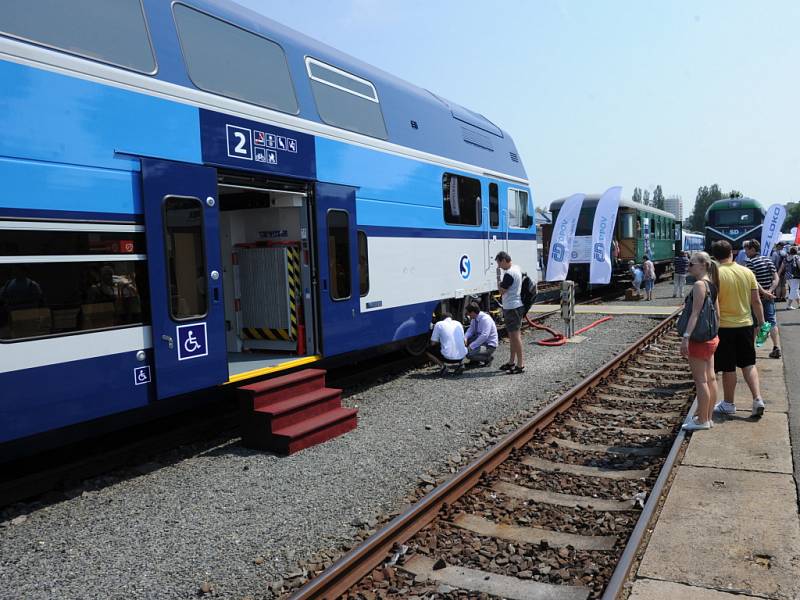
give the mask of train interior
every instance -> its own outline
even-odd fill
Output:
[[[229,375],[233,379],[255,375],[314,354],[313,317],[310,290],[308,223],[308,191],[305,185],[259,179],[249,176],[222,174],[219,179],[218,194],[220,205],[220,233]]]

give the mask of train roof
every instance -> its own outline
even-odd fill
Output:
[[[197,9],[273,41],[282,47],[286,55],[300,110],[299,117],[321,123],[306,70],[305,57],[311,57],[369,81],[376,87],[386,127],[389,142],[495,171],[515,177],[527,179],[526,172],[510,135],[484,116],[392,75],[229,0],[179,0],[181,4]],[[184,67],[170,3],[163,0],[143,0],[159,64],[155,77],[180,85],[195,88]]]
[[[748,197],[741,197],[737,198],[727,198],[716,201],[709,206],[706,214],[711,211],[733,208],[755,208],[764,211],[764,207],[758,200]]]
[[[638,203],[625,199],[620,199],[619,207],[624,208],[629,208],[669,218],[675,221],[675,215],[666,211]],[[596,208],[598,202],[602,194],[586,194],[583,204],[584,207],[592,208]],[[566,197],[553,201],[550,205],[550,212],[559,210],[567,198]]]

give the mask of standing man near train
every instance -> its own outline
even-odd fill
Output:
[[[719,263],[719,343],[714,355],[715,372],[722,372],[723,398],[714,408],[715,412],[726,414],[735,414],[735,391],[737,379],[736,368],[740,368],[753,399],[752,416],[760,419],[766,407],[761,396],[758,373],[755,365],[756,361],[753,319],[753,313],[759,327],[765,322],[758,284],[752,271],[736,263],[733,259],[732,247],[726,240],[720,240],[712,245],[712,255]]]
[[[497,254],[495,260],[501,271],[498,286],[502,299],[502,303],[504,320],[510,344],[510,361],[499,368],[506,371],[510,374],[519,374],[524,372],[524,362],[521,335],[521,326],[524,315],[524,306],[521,298],[522,274],[518,266],[512,265],[511,256],[507,253],[502,251]]]
[[[768,258],[760,255],[760,241],[753,239],[744,242],[743,246],[746,251],[748,258],[746,265],[754,274],[759,285],[765,321],[772,324],[770,335],[773,342],[773,349],[769,356],[773,358],[781,358],[780,341],[778,326],[776,316],[775,296],[779,281],[776,269],[772,261]]]

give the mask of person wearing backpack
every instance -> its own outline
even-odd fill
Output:
[[[786,258],[785,270],[789,287],[789,292],[787,298],[787,310],[794,310],[800,307],[800,257],[796,246],[792,246]],[[793,306],[793,302],[797,302],[797,306]]]
[[[719,319],[719,310],[718,295],[719,283],[717,265],[706,252],[696,252],[689,261],[688,271],[696,280],[685,300],[684,311],[678,323],[679,331],[682,335],[680,354],[688,359],[695,384],[698,404],[694,418],[683,425],[683,429],[689,431],[706,430],[712,427],[712,416],[717,397],[716,378],[714,368],[714,354],[719,343],[718,331]]]
[[[500,269],[500,279],[498,285],[502,300],[503,316],[510,344],[510,361],[499,368],[511,374],[520,374],[524,372],[524,363],[521,330],[522,321],[526,314],[524,304],[521,297],[521,292],[523,276],[518,266],[512,265],[511,256],[507,253],[502,251],[497,254],[495,260]]]

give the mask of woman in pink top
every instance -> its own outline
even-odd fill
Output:
[[[643,265],[643,279],[646,296],[646,300],[651,301],[652,299],[653,289],[656,277],[655,274],[654,263],[650,260],[648,255],[645,255]]]

